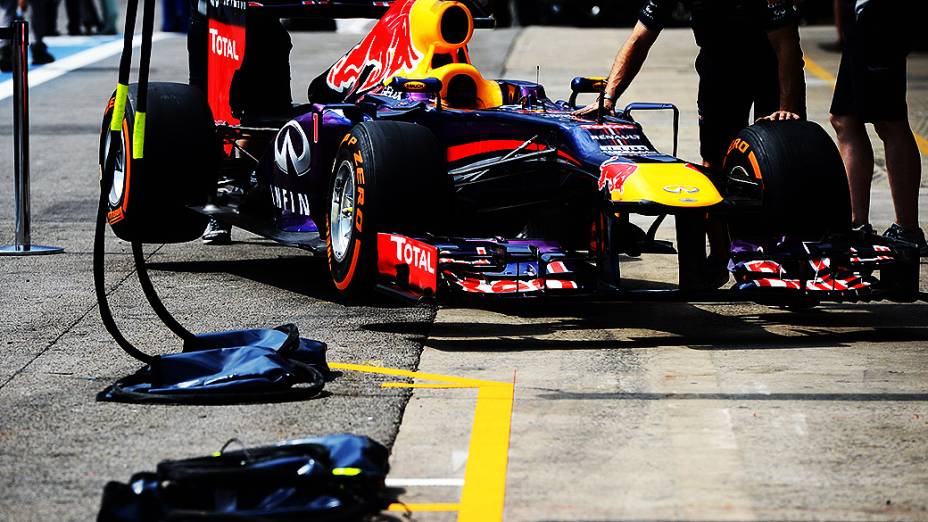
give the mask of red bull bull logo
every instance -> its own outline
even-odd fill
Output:
[[[352,91],[358,93],[368,91],[378,86],[387,78],[403,70],[412,70],[424,56],[412,43],[410,13],[416,0],[397,0],[364,39],[331,67],[326,76],[326,82],[329,88],[338,92]]]
[[[600,168],[601,172],[597,187],[601,190],[608,187],[608,191],[621,191],[624,184],[628,177],[632,175],[639,167],[635,164],[624,161],[619,158],[614,157],[605,161]]]

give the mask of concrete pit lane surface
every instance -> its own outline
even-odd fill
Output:
[[[89,520],[95,517],[104,483],[154,468],[159,460],[209,454],[235,436],[251,446],[304,436],[346,432],[369,435],[393,448],[390,485],[406,489],[402,498],[417,520],[926,520],[928,511],[928,304],[836,304],[798,313],[750,304],[541,303],[487,307],[407,307],[386,300],[349,308],[335,301],[323,261],[235,229],[231,246],[209,247],[196,243],[147,247],[155,284],[169,309],[194,332],[295,323],[303,335],[329,343],[329,360],[346,364],[321,399],[285,404],[207,407],[125,405],[93,402],[96,392],[140,366],[121,352],[102,327],[92,290],[90,251],[97,190],[97,144],[101,113],[116,80],[116,57],[108,57],[49,81],[31,90],[34,241],[66,247],[63,256],[0,259],[0,520]],[[549,95],[566,99],[570,77],[604,74],[628,30],[531,27],[476,33],[471,57],[486,76],[534,80],[538,64]],[[688,30],[667,30],[638,79],[621,101],[670,101],[681,107],[680,157],[697,162],[695,46]],[[119,323],[132,341],[158,354],[178,351],[179,345],[151,313],[137,286],[127,245],[108,234],[108,289]],[[310,80],[358,40],[365,24],[351,22],[336,33],[294,33],[293,92],[299,102]],[[818,47],[834,37],[831,28],[804,28],[810,118],[825,124],[838,57]],[[913,127],[923,137],[928,131],[928,56],[914,53],[909,60],[909,102]],[[187,73],[183,37],[157,41],[152,66],[153,80],[184,81]],[[674,281],[673,259],[646,256],[625,261],[625,275],[648,281]],[[11,100],[3,99],[0,110],[0,187],[12,187]],[[884,165],[878,158],[872,221],[882,230],[893,219]],[[670,149],[670,122],[657,115],[643,122],[656,145]],[[0,189],[0,239],[12,240],[11,191]],[[921,221],[928,224],[928,182],[921,189]],[[922,264],[922,291],[928,290],[928,265]],[[659,235],[672,238],[671,219]]]

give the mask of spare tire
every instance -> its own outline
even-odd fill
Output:
[[[127,241],[140,241],[144,243],[173,243],[190,241],[199,237],[205,228],[208,219],[186,207],[206,204],[209,196],[214,191],[221,149],[211,111],[204,95],[199,89],[186,84],[153,82],[149,84],[144,134],[136,135],[133,129],[138,113],[135,84],[129,86],[124,118],[116,147],[110,147],[111,136],[110,127],[115,98],[111,97],[104,115],[100,147],[100,164],[109,187],[107,218],[116,236]],[[138,147],[137,138],[141,138],[142,160],[133,157],[133,149]],[[116,155],[112,162],[115,168],[106,173],[107,158],[111,151]]]
[[[826,234],[849,231],[851,224],[850,195],[844,165],[834,142],[818,124],[807,121],[789,121],[777,122],[763,121],[742,130],[731,144],[724,160],[723,172],[727,175],[728,197],[752,199],[759,203],[760,215],[749,216],[731,224],[733,236],[757,236],[788,235],[802,238],[817,239]]]

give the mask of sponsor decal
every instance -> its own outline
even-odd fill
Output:
[[[247,3],[245,0],[209,0],[209,5],[215,9],[228,8],[243,11],[246,9]]]
[[[363,40],[332,66],[326,75],[326,84],[330,89],[342,93],[353,91],[359,93],[368,91],[381,84],[386,78],[395,74],[402,70],[412,70],[424,56],[412,43],[410,12],[416,0],[397,0]]]
[[[280,209],[306,216],[310,216],[309,199],[308,195],[290,190],[274,185],[270,185],[271,199],[274,206]]]
[[[378,237],[378,270],[380,274],[392,277],[398,277],[398,267],[404,266],[408,268],[408,284],[416,288],[437,292],[437,271],[438,251],[435,246],[400,235],[380,233]]]
[[[655,151],[649,147],[644,145],[605,145],[601,144],[600,149],[604,154],[627,156],[640,156],[654,153]]]
[[[597,188],[601,190],[605,188],[610,191],[621,191],[624,184],[628,177],[632,175],[638,168],[636,164],[624,161],[620,158],[614,157],[605,161],[600,168],[600,176]]]
[[[606,123],[604,124],[598,124],[580,125],[581,128],[589,131],[592,130],[604,130],[608,129],[613,130],[637,130],[637,126],[632,124],[612,124]]]
[[[742,153],[746,153],[750,146],[748,142],[743,140],[739,138],[735,138],[730,145],[725,155],[732,153],[731,152],[736,149]]]
[[[216,55],[232,59],[238,62],[241,60],[237,50],[237,42],[233,39],[219,34],[219,30],[216,28],[209,28],[210,42],[210,51]]]
[[[391,98],[397,100],[403,100],[403,92],[397,91],[392,87],[388,85],[381,90],[377,93],[379,96],[383,96]]]
[[[629,134],[619,135],[591,133],[592,138],[597,141],[601,141],[612,142],[618,139],[631,140],[641,140],[641,134]]]
[[[700,191],[698,187],[679,185],[672,185],[663,187],[663,190],[670,193],[679,194],[685,193],[690,194],[698,193]]]
[[[649,154],[655,152],[653,148],[646,144],[643,137],[638,131],[638,126],[626,124],[598,124],[596,125],[580,125],[581,129],[585,130],[599,146],[602,152],[612,155],[623,155],[628,156]]]
[[[238,124],[238,119],[233,117],[229,97],[231,82],[235,73],[241,66],[244,57],[245,43],[245,30],[243,26],[223,23],[215,19],[211,18],[208,25],[209,39],[207,43],[208,47],[208,98],[214,117],[218,121],[234,124]],[[227,152],[232,149],[228,147]]]
[[[411,91],[420,91],[426,89],[426,84],[422,82],[416,81],[409,81],[404,84],[404,88]]]
[[[279,132],[275,140],[274,148],[275,164],[281,172],[298,176],[303,176],[309,171],[311,163],[311,151],[308,139],[300,124],[293,119],[285,125]]]

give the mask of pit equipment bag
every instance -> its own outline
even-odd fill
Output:
[[[322,342],[300,338],[296,325],[289,324],[273,329],[258,329],[199,334],[184,343],[184,352],[152,357],[151,361],[137,372],[116,382],[98,394],[97,399],[103,401],[153,403],[228,403],[261,402],[304,399],[317,395],[322,389],[330,371],[325,359],[326,345]]]
[[[382,511],[391,503],[384,481],[389,469],[387,448],[367,437],[343,434],[324,437],[283,442],[273,446],[218,452],[211,456],[159,463],[155,472],[135,473],[128,483],[111,482],[105,485],[98,522],[150,522],[192,520],[302,520],[325,521],[359,520]]]

